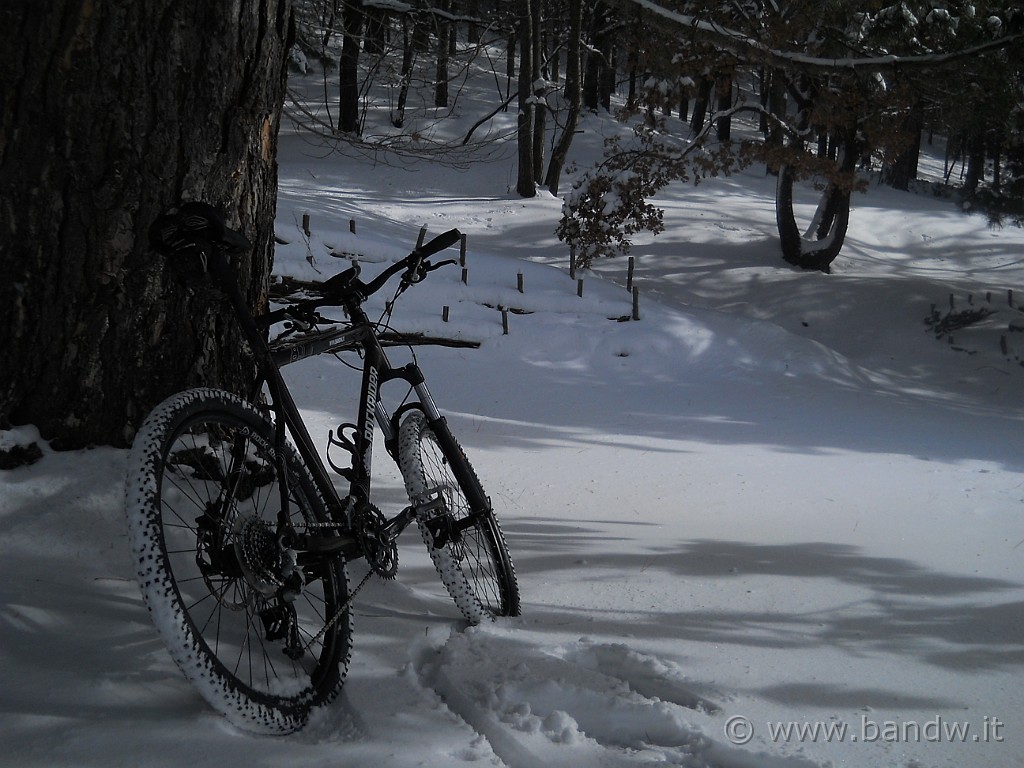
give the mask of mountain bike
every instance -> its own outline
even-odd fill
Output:
[[[394,579],[398,563],[397,537],[415,521],[445,588],[470,623],[519,614],[519,592],[511,558],[488,496],[433,398],[417,362],[395,368],[385,353],[386,322],[371,322],[363,302],[400,274],[387,316],[401,293],[453,259],[433,264],[428,260],[461,237],[454,229],[419,247],[365,283],[357,263],[257,318],[250,312],[230,263],[231,254],[251,247],[245,237],[227,227],[215,208],[190,202],[164,213],[149,230],[152,247],[179,266],[204,273],[225,297],[255,358],[259,381],[252,398],[210,388],[191,389],[169,397],[146,417],[131,448],[126,485],[126,508],[130,540],[145,603],[175,662],[211,706],[244,729],[281,734],[301,728],[314,708],[328,703],[340,691],[351,656],[353,598],[373,574]],[[280,367],[317,354],[356,352],[362,369],[357,420],[329,433],[326,461],[342,480],[344,495],[336,488],[280,372]],[[389,518],[370,500],[374,435],[380,430],[387,453],[398,465],[410,503]],[[408,394],[393,414],[382,404],[381,389],[398,381]],[[362,557],[369,567],[365,578],[353,589],[346,565]],[[344,311],[344,320],[324,318],[326,307]]]

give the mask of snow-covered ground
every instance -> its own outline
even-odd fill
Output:
[[[278,271],[307,277],[348,266],[327,249],[360,253],[367,273],[408,250],[422,224],[435,234],[456,225],[468,235],[468,285],[452,267],[406,293],[395,312],[395,326],[482,341],[480,349],[421,347],[416,351],[436,397],[492,496],[514,556],[523,597],[523,617],[468,629],[444,594],[415,531],[404,536],[397,582],[370,581],[355,607],[355,650],[344,694],[298,735],[273,739],[241,734],[208,709],[177,671],[151,626],[133,578],[121,509],[125,451],[50,452],[34,466],[0,473],[0,763],[12,766],[428,766],[639,766],[1024,766],[1024,456],[1024,331],[1024,231],[994,229],[946,201],[874,187],[857,199],[849,241],[831,276],[798,272],[783,264],[774,245],[772,184],[758,170],[667,192],[665,234],[636,245],[641,321],[620,322],[631,310],[623,261],[602,262],[586,279],[581,299],[553,231],[561,203],[546,195],[525,202],[508,190],[512,157],[459,169],[418,165],[410,169],[332,155],[289,131],[282,142]],[[356,377],[326,357],[291,366],[286,373],[316,437],[352,418]],[[938,340],[923,320],[950,309],[989,307],[993,313],[979,324]],[[381,465],[378,505],[394,510],[404,503],[398,471]],[[33,438],[31,427],[0,434],[3,445]],[[519,309],[503,335],[498,305]],[[606,124],[588,116],[580,146]],[[309,212],[314,233],[307,244],[297,225]]]

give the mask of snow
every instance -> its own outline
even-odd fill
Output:
[[[482,342],[479,349],[421,347],[416,352],[435,397],[491,494],[512,550],[523,595],[523,616],[469,629],[444,592],[415,531],[403,536],[398,580],[368,582],[355,607],[354,657],[342,697],[293,737],[260,739],[237,731],[208,709],[180,675],[153,629],[132,576],[123,516],[125,452],[108,448],[45,455],[33,466],[0,473],[0,740],[7,766],[452,766],[787,766],[1006,766],[1023,764],[1024,484],[1021,479],[1024,231],[994,228],[938,198],[873,187],[855,198],[849,237],[832,275],[799,272],[783,264],[773,240],[773,184],[757,171],[665,191],[666,232],[634,244],[642,319],[631,323],[624,260],[602,262],[586,274],[582,299],[566,273],[567,255],[553,234],[562,203],[548,194],[522,201],[508,188],[510,158],[457,168],[417,165],[415,172],[324,153],[288,131],[281,137],[278,271],[306,278],[329,275],[349,264],[329,251],[359,254],[366,280],[410,248],[423,224],[434,235],[456,226],[468,236],[468,285],[454,266],[433,274],[399,299],[395,326]],[[296,398],[318,440],[354,415],[355,374],[334,360],[318,357],[285,369]],[[954,308],[990,307],[986,320],[938,340],[924,323],[934,305],[942,315]],[[377,504],[393,512],[403,505],[402,479],[378,449]],[[577,152],[600,145],[601,118],[586,116]],[[31,426],[0,433],[0,447],[39,439]],[[814,212],[814,192],[802,189],[796,207],[805,219]],[[504,336],[498,306],[519,309]],[[312,235],[301,235],[301,214],[310,213]]]

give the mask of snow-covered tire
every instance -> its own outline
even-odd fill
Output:
[[[276,544],[276,523],[281,504],[273,426],[259,410],[233,394],[213,389],[193,389],[167,399],[150,414],[138,432],[130,454],[126,483],[126,511],[130,541],[145,604],[174,661],[212,707],[245,730],[278,735],[303,727],[313,707],[329,702],[340,690],[350,659],[351,639],[347,573],[341,556],[325,564],[291,563]],[[295,526],[328,521],[324,503],[293,447],[285,446],[291,516]],[[299,570],[304,583],[290,610],[278,596],[286,576]],[[287,637],[293,656],[304,650],[297,660],[285,654]]]
[[[503,535],[477,477],[462,449],[443,422],[432,429],[422,411],[411,410],[401,423],[399,434],[399,465],[409,497],[418,508],[417,523],[431,558],[447,590],[462,613],[473,624],[498,617],[519,615],[520,606],[518,587],[511,558]]]

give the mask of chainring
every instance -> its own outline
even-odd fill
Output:
[[[351,515],[353,527],[367,562],[374,573],[384,579],[390,580],[396,577],[398,566],[398,552],[397,541],[386,532],[387,520],[381,511],[373,505],[365,501],[358,504]]]

